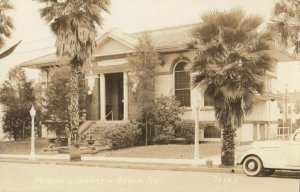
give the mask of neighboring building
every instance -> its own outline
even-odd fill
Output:
[[[105,122],[108,114],[113,112],[113,116],[109,116],[114,121],[127,121],[136,117],[137,107],[133,97],[134,72],[131,66],[128,62],[128,54],[134,53],[138,38],[142,33],[127,34],[116,30],[112,30],[102,35],[97,41],[98,45],[97,50],[94,55],[92,64],[84,66],[86,77],[86,81],[87,93],[90,94],[87,106],[87,120]],[[155,90],[155,95],[158,97],[162,95],[175,95],[182,104],[186,106],[184,115],[182,115],[182,120],[193,120],[195,112],[192,110],[195,103],[195,99],[199,91],[192,89],[190,85],[192,74],[190,74],[189,69],[196,55],[194,50],[190,49],[188,45],[192,40],[190,36],[190,30],[196,25],[187,25],[155,30],[147,31],[148,35],[152,38],[153,44],[161,56],[163,63],[158,67],[157,72]],[[267,93],[263,96],[258,96],[257,104],[252,114],[246,117],[243,125],[238,131],[238,139],[241,141],[247,141],[267,139],[277,134],[277,126],[279,111],[277,104],[276,95],[272,93],[272,82],[276,77],[276,69],[277,63],[274,63],[274,69],[267,73],[266,80],[267,88]],[[211,141],[220,140],[221,135],[219,130],[215,128],[215,124],[214,109],[203,94],[201,96],[201,105],[199,114],[200,132],[200,139],[204,141]],[[42,80],[45,86],[48,82],[48,77],[51,72],[51,66],[64,64],[68,64],[64,61],[59,61],[54,53],[21,64],[22,67],[35,68],[39,68],[42,72]],[[275,48],[270,53],[280,62],[286,62],[293,61],[291,57]]]
[[[278,102],[278,104],[280,109],[279,122],[279,126],[281,129],[278,134],[282,135],[291,134],[295,129],[300,128],[300,92],[294,91],[296,92],[290,92],[280,93],[281,98]]]

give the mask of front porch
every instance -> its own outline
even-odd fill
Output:
[[[98,120],[103,122],[108,121],[128,121],[128,72],[117,72],[115,73],[101,73],[97,75],[86,75],[86,84],[88,94],[86,103],[87,109],[87,120],[99,121]]]

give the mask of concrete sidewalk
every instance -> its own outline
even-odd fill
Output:
[[[227,167],[220,167],[220,156],[214,156],[203,158],[196,162],[192,159],[171,159],[149,158],[135,158],[113,157],[108,157],[81,155],[81,161],[71,162],[69,159],[69,154],[40,155],[36,155],[36,160],[29,160],[29,155],[0,154],[0,162],[13,163],[38,164],[51,164],[60,165],[81,166],[94,167],[117,168],[133,169],[156,170],[178,171],[201,172],[223,173],[238,174],[243,174],[241,166]],[[300,173],[298,172],[277,171],[273,176],[288,177],[300,177]],[[213,167],[207,167],[206,165],[206,160],[213,160]]]
[[[81,157],[82,161],[72,162],[69,159],[69,154],[41,155],[36,155],[36,160],[29,160],[29,155],[22,155],[0,154],[0,162],[17,163],[40,164],[45,164],[68,165],[77,166],[100,167],[119,168],[134,169],[157,170],[181,171],[204,172],[227,173],[243,173],[240,167],[220,168],[220,157],[216,156],[205,158],[200,159],[199,161],[195,161],[192,159],[170,159],[148,158],[135,158],[113,157],[108,157],[92,156],[82,155]],[[211,167],[206,167],[206,160],[212,160],[214,165]]]
[[[193,159],[174,159],[152,158],[143,158],[121,157],[112,157],[96,156],[82,155],[81,158],[82,161],[87,161],[108,162],[112,162],[133,163],[141,163],[145,164],[150,163],[164,164],[189,165],[205,165],[207,160],[211,160],[213,161],[213,165],[219,165],[221,164],[220,160],[220,156],[214,156],[198,159],[200,160],[196,161]],[[52,155],[36,155],[36,160],[69,160],[69,154],[54,154]],[[3,159],[14,159],[25,160],[29,159],[29,155],[4,154],[0,154],[0,158]]]

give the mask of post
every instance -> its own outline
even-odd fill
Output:
[[[32,105],[31,111],[30,109],[31,121],[32,119],[31,124],[31,152],[29,158],[30,160],[34,160],[36,159],[35,152],[35,137],[34,122],[34,118],[36,114],[36,111]]]
[[[200,104],[200,100],[197,99],[194,107],[195,111],[195,138],[194,155],[194,164],[200,164],[199,143],[199,124],[198,113]]]
[[[124,116],[123,120],[126,121],[128,120],[128,72],[124,72],[123,75],[123,86],[124,96],[123,100],[124,110]]]
[[[106,95],[105,88],[106,90],[105,85],[105,74],[103,73],[101,74],[100,75],[100,115],[101,113],[100,118],[101,121],[106,121]]]

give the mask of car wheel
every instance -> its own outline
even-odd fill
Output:
[[[254,156],[250,156],[246,158],[243,163],[243,171],[244,171],[246,175],[251,176],[257,176],[262,172],[263,168],[261,161],[258,157]]]
[[[263,176],[268,176],[272,175],[275,171],[275,169],[263,169],[261,173]]]

